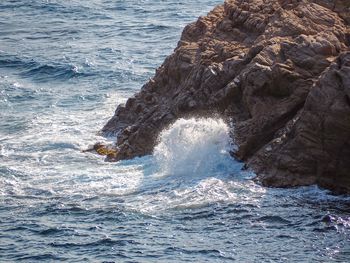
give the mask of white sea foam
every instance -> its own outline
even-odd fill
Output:
[[[265,189],[249,180],[236,180],[227,178],[207,177],[192,183],[187,182],[178,187],[174,186],[170,189],[166,187],[160,187],[157,192],[147,192],[144,194],[131,197],[124,207],[147,214],[156,214],[171,210],[180,210],[200,208],[211,204],[222,203],[239,203],[258,204],[265,193]]]
[[[244,200],[247,196],[260,196],[264,192],[260,186],[258,191],[252,182],[238,179],[241,175],[241,170],[242,164],[233,159],[230,155],[229,152],[233,147],[229,134],[229,128],[222,119],[216,118],[193,118],[189,119],[180,119],[161,133],[159,137],[159,141],[154,151],[154,167],[158,167],[158,173],[153,173],[154,176],[144,178],[147,182],[153,184],[153,190],[131,197],[125,206],[135,210],[150,214],[161,211],[172,209],[189,209],[219,202],[235,202],[240,200]],[[242,193],[246,191],[250,193]]]
[[[192,118],[190,119],[179,119],[172,125],[161,133],[159,138],[159,142],[154,151],[154,155],[160,168],[161,174],[165,175],[184,174],[191,176],[195,174],[201,175],[215,172],[220,167],[224,168],[228,163],[232,163],[232,159],[229,155],[229,151],[232,147],[228,127],[222,119],[204,118]]]
[[[43,191],[49,191],[57,196],[68,196],[78,194],[89,196],[108,194],[121,195],[128,193],[136,189],[143,176],[141,167],[132,163],[113,164],[104,162],[102,157],[86,153],[82,153],[81,150],[87,148],[89,144],[105,139],[95,134],[98,130],[107,120],[108,116],[112,115],[115,105],[125,101],[125,97],[118,94],[107,95],[102,107],[87,111],[93,116],[89,119],[85,108],[77,109],[73,112],[67,108],[55,108],[43,113],[35,115],[28,125],[28,130],[20,136],[15,134],[1,137],[0,155],[1,163],[4,167],[10,167],[11,171],[4,170],[6,174],[14,174],[0,177],[0,195],[14,194],[19,195],[30,195],[34,192]]]

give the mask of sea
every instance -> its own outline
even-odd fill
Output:
[[[114,138],[102,138],[98,132],[113,114],[117,106],[139,91],[176,46],[185,25],[204,15],[223,0],[89,0],[0,0],[0,262],[292,262],[350,262],[350,197],[333,195],[329,192],[316,186],[287,189],[265,188],[253,182],[254,172],[242,170],[243,164],[229,156],[229,151],[236,146],[230,139],[228,126],[220,117],[180,119],[161,133],[152,155],[112,163],[103,161],[105,157],[81,151],[98,142],[113,142]]]

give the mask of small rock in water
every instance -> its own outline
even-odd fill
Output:
[[[118,151],[114,145],[109,145],[102,143],[98,142],[93,147],[82,151],[83,152],[95,152],[100,155],[107,156],[108,160],[114,160],[117,156]]]

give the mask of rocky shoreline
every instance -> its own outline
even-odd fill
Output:
[[[235,158],[243,161],[256,172],[258,181],[267,186],[288,187],[316,184],[338,193],[350,193],[350,116],[350,5],[344,0],[229,0],[222,5],[217,6],[208,15],[185,27],[180,40],[175,50],[156,71],[155,76],[133,97],[128,99],[125,105],[119,105],[114,115],[102,129],[103,134],[117,136],[115,154],[108,159],[116,161],[152,153],[159,132],[179,118],[190,116],[209,116],[217,114],[232,125],[231,136],[239,148],[234,154]]]

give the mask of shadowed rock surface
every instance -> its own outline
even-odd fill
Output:
[[[185,27],[182,36],[174,53],[167,58],[151,80],[142,87],[141,91],[127,101],[125,105],[119,105],[114,115],[102,130],[106,134],[116,134],[118,154],[115,160],[126,159],[151,153],[160,131],[180,117],[193,116],[203,116],[219,114],[229,123],[232,131],[231,135],[238,147],[234,157],[244,161],[257,172],[259,181],[264,185],[282,187],[305,185],[317,183],[336,192],[350,192],[350,139],[350,55],[349,48],[350,32],[349,28],[350,14],[348,1],[308,0],[231,0],[217,7],[205,17],[200,17],[198,21]]]

